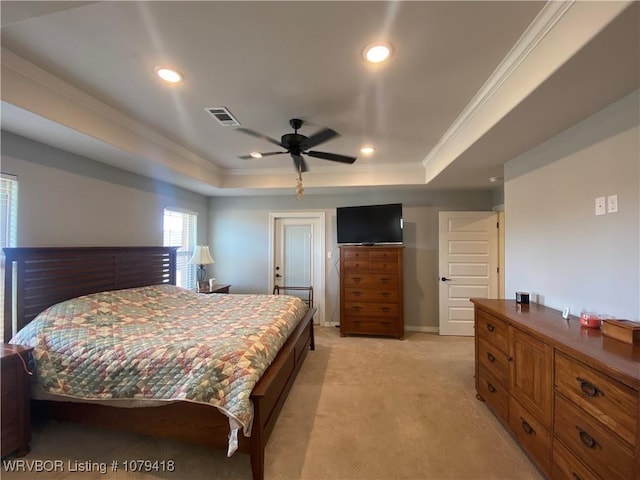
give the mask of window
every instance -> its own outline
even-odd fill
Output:
[[[15,247],[17,239],[17,221],[18,181],[16,176],[6,174],[2,173],[0,183],[0,248],[9,247]],[[0,282],[4,282],[5,261],[3,253],[0,257]],[[5,290],[3,286],[0,295],[0,312],[4,312],[4,294]]]
[[[167,209],[164,209],[164,237],[163,242],[164,246],[180,246],[177,252],[176,279],[177,285],[185,288],[192,289],[196,288],[196,267],[188,263],[194,252],[196,242],[197,226],[197,213]]]

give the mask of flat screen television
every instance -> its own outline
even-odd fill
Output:
[[[402,203],[394,204],[342,207],[337,207],[337,244],[361,244],[402,243],[403,237]]]

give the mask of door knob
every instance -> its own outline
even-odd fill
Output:
[[[443,276],[442,278],[441,276],[441,280],[442,282],[451,281],[451,279]]]

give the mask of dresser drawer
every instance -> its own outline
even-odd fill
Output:
[[[550,432],[545,428],[543,424],[516,400],[510,396],[509,411],[509,423],[510,429],[523,447],[546,473],[549,473],[551,465],[552,448],[552,437]]]
[[[342,283],[346,287],[359,287],[382,288],[398,288],[398,280],[397,275],[376,274],[364,273],[358,273],[350,272],[343,275]]]
[[[398,273],[398,265],[397,261],[393,261],[383,260],[376,261],[372,260],[370,267],[371,271],[380,272],[389,272]]]
[[[13,452],[20,447],[20,431],[21,431],[18,417],[16,415],[12,421],[6,423],[3,421],[1,428],[0,441],[2,456]]]
[[[355,259],[351,260],[344,260],[342,265],[345,272],[369,272],[370,268],[370,261],[367,259]]]
[[[391,319],[384,320],[378,319],[370,319],[347,316],[343,319],[341,319],[341,331],[345,333],[360,333],[386,335],[398,335],[398,321]]]
[[[476,310],[476,335],[484,339],[497,347],[501,350],[506,352],[508,349],[508,325],[503,321],[481,310]]]
[[[497,378],[498,381],[505,385],[509,385],[509,366],[507,360],[506,354],[481,338],[478,338],[478,359],[480,363],[484,367]]]
[[[383,248],[378,248],[370,250],[370,257],[373,262],[382,262],[380,261],[389,262],[394,262],[397,264],[398,260],[399,250],[397,249]]]
[[[399,311],[399,307],[397,303],[375,303],[353,302],[346,301],[344,305],[344,311],[345,315],[350,316],[381,317],[389,317],[393,318],[398,316]]]
[[[1,403],[1,414],[0,412],[2,432],[4,433],[10,424],[16,423],[19,415],[19,401],[22,401],[22,399],[17,399],[14,393],[3,393],[0,399]]]
[[[398,303],[398,293],[397,289],[377,289],[355,288],[348,287],[344,289],[345,302],[381,302]]]
[[[349,261],[353,260],[357,260],[369,262],[371,255],[371,250],[364,248],[346,248],[341,250],[341,255],[343,259]]]
[[[594,419],[578,409],[560,395],[555,394],[555,413],[554,430],[556,437],[560,439],[579,460],[591,468],[595,473],[604,478],[611,479],[627,479],[634,478],[633,465],[633,451],[615,435]]]
[[[3,400],[6,394],[13,394],[17,391],[19,378],[18,376],[21,372],[22,366],[18,369],[17,361],[17,356],[9,358],[3,360],[0,373],[2,381],[1,384],[1,391]]]
[[[561,353],[555,353],[555,389],[577,406],[589,413],[631,445],[635,445],[637,433],[638,392],[578,361]]]
[[[601,479],[592,472],[569,452],[560,442],[554,439],[553,446],[553,455],[552,478],[555,480],[599,480]]]
[[[478,377],[478,392],[483,398],[487,404],[495,414],[503,423],[508,424],[509,402],[509,395],[507,389],[486,369],[480,365]]]

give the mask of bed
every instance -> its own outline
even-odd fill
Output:
[[[6,249],[4,337],[5,342],[50,306],[78,297],[95,294],[105,297],[118,292],[176,291],[175,280],[176,247],[71,247],[67,248],[20,248]],[[230,417],[228,409],[219,409],[207,403],[186,399],[151,407],[139,408],[120,408],[108,405],[67,401],[34,401],[37,409],[59,420],[77,422],[105,428],[175,439],[204,445],[215,448],[229,449]],[[249,425],[250,436],[237,434],[237,451],[250,454],[253,477],[261,480],[264,476],[264,448],[291,387],[309,349],[314,349],[312,318],[316,310],[304,308],[301,319],[291,323],[274,358],[248,394],[252,408],[252,421]],[[212,296],[185,292],[193,296],[185,302],[199,303]],[[218,295],[225,298],[225,303],[230,302],[233,295]],[[273,301],[273,296],[267,295],[263,299]],[[241,421],[240,426],[248,426]]]

